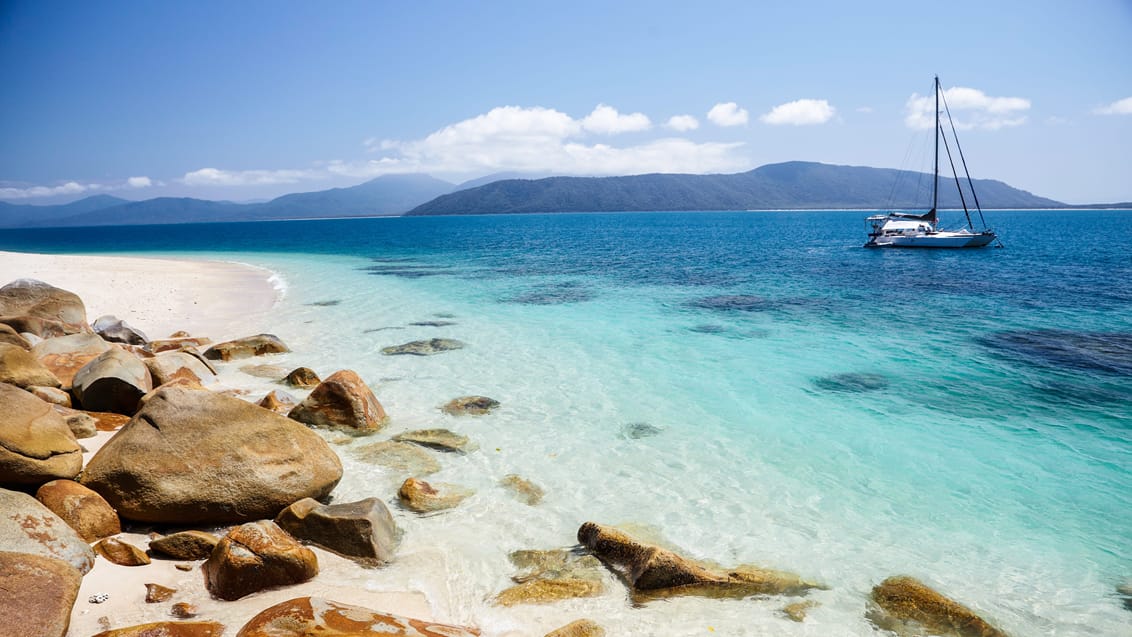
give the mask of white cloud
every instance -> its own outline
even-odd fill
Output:
[[[148,177],[144,176],[135,176],[127,179],[127,186],[133,188],[146,188],[152,186],[153,184],[152,180]]]
[[[1125,115],[1132,114],[1132,97],[1128,97],[1099,108],[1093,110],[1094,114],[1105,115]]]
[[[63,184],[56,186],[0,187],[0,199],[22,199],[81,194],[91,190],[98,190],[102,188],[99,184],[81,184],[74,181],[70,181]]]
[[[956,127],[962,129],[975,129],[996,130],[1001,128],[1022,125],[1026,120],[1025,112],[1030,109],[1031,103],[1028,99],[1016,97],[991,97],[977,89],[962,87],[954,87],[943,91],[942,95],[951,111]],[[918,129],[931,129],[934,125],[934,96],[922,96],[914,93],[906,103],[906,113],[905,122],[908,127]]]
[[[666,128],[680,132],[695,130],[699,127],[699,121],[694,117],[690,115],[676,115],[669,118],[665,126]]]
[[[335,174],[365,178],[390,173],[423,172],[442,174],[481,174],[504,171],[594,175],[603,174],[638,174],[646,172],[716,172],[748,168],[748,162],[736,153],[739,144],[723,143],[698,144],[684,139],[659,139],[633,146],[585,143],[586,133],[640,130],[647,118],[641,114],[621,115],[610,107],[600,105],[586,118],[575,119],[559,111],[542,107],[499,106],[486,113],[445,127],[419,140],[367,140],[367,147],[384,156],[365,162],[333,162],[325,169]]]
[[[229,171],[213,168],[204,168],[184,174],[181,180],[184,184],[198,186],[236,186],[288,184],[319,177],[316,172],[308,170],[285,169],[277,170],[251,170]]]
[[[641,113],[623,114],[619,113],[616,108],[600,103],[590,114],[582,120],[581,124],[586,131],[601,134],[615,134],[627,132],[634,132],[648,130],[651,126],[651,122],[647,116]]]
[[[748,114],[747,110],[741,108],[734,102],[729,102],[725,103],[719,103],[712,107],[706,116],[709,120],[719,126],[728,127],[733,126],[744,125],[748,123]]]
[[[782,104],[775,107],[769,112],[759,117],[762,122],[772,125],[811,125],[828,123],[834,116],[837,110],[826,100],[810,99],[801,99]]]

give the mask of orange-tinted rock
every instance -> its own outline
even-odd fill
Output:
[[[207,588],[213,596],[231,601],[264,589],[300,583],[312,578],[319,572],[316,555],[270,521],[257,521],[235,527],[222,539],[204,565]]]
[[[30,350],[32,345],[12,327],[5,323],[0,322],[0,343],[15,345],[25,350]]]
[[[458,416],[467,415],[485,415],[498,408],[500,404],[497,400],[483,396],[466,396],[453,399],[440,408],[442,411],[450,415]]]
[[[70,525],[87,543],[121,533],[120,522],[115,511],[100,495],[76,482],[69,480],[54,480],[41,486],[36,493],[36,499]]]
[[[113,563],[122,566],[141,566],[150,564],[151,560],[146,553],[139,548],[127,542],[112,537],[103,539],[94,545],[95,551],[104,558]]]
[[[968,608],[932,589],[914,578],[906,576],[894,576],[883,581],[872,590],[871,599],[879,611],[870,613],[870,618],[883,629],[901,632],[903,627],[910,626],[918,632],[922,630],[944,637],[1005,637],[1005,633],[992,626]]]
[[[207,559],[221,539],[210,533],[194,530],[188,530],[167,535],[150,541],[149,548],[154,552],[170,558],[184,560],[194,560]]]
[[[398,495],[403,506],[417,513],[433,512],[453,508],[473,493],[456,485],[441,484],[433,485],[425,481],[414,478],[405,480],[398,491]]]
[[[603,637],[607,634],[602,627],[591,620],[585,619],[581,619],[561,627],[545,635],[545,637]]]
[[[84,411],[85,413],[93,417],[96,422],[96,427],[98,431],[115,431],[119,429],[130,421],[130,417],[125,415],[108,412]]]
[[[284,382],[291,387],[302,388],[312,388],[317,386],[321,381],[317,374],[312,369],[305,367],[300,367],[293,370],[284,378]]]
[[[196,351],[198,347],[203,347],[212,343],[211,339],[204,337],[182,337],[172,336],[169,338],[152,340],[143,347],[154,354],[170,351]]]
[[[474,637],[481,634],[477,629],[456,626],[403,617],[319,598],[302,597],[277,604],[261,612],[253,618],[237,633],[236,637],[378,637]]]
[[[260,334],[217,344],[205,351],[204,356],[210,360],[228,361],[255,356],[277,353],[285,353],[291,351],[277,336],[269,334]]]
[[[145,603],[158,603],[168,601],[177,590],[155,583],[146,583],[146,592]]]
[[[186,379],[202,384],[214,381],[215,373],[205,360],[185,351],[174,351],[160,354],[144,361],[152,376],[155,385],[163,385],[175,380]]]
[[[190,622],[171,621],[167,622],[156,622],[109,630],[97,634],[92,637],[221,637],[224,631],[224,626],[217,622]]]
[[[197,616],[200,612],[197,606],[188,602],[179,602],[172,605],[170,609],[170,614],[179,618],[191,618]]]
[[[7,637],[62,637],[66,636],[72,610],[82,579],[82,574],[72,566],[60,560],[38,555],[9,552],[0,552],[0,620],[0,633]]]
[[[333,374],[317,386],[306,399],[289,413],[290,418],[312,426],[333,428],[354,433],[371,433],[380,430],[386,423],[387,417],[382,406],[369,388],[356,373],[350,370],[341,370]]]
[[[59,559],[69,564],[83,574],[89,572],[95,562],[95,555],[90,546],[64,521],[34,498],[24,493],[0,489],[0,540],[5,550]]]
[[[292,396],[284,392],[273,390],[257,403],[260,406],[280,414],[286,414],[297,405],[298,401]]]
[[[31,353],[58,378],[63,388],[70,389],[75,374],[88,363],[111,348],[110,344],[97,335],[89,333],[79,333],[46,339],[32,347]]]

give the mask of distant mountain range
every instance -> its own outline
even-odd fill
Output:
[[[719,175],[656,174],[615,177],[556,177],[517,179],[504,173],[457,185],[425,175],[386,175],[352,187],[285,195],[264,203],[239,203],[188,198],[158,198],[142,201],[129,201],[104,194],[61,205],[25,205],[0,202],[0,228],[156,224],[395,215],[432,215],[560,212],[798,209],[842,209],[925,208],[930,198],[931,175],[890,169],[833,165],[808,162],[789,162],[764,166],[744,173]],[[1066,208],[1066,204],[1031,194],[995,180],[975,180],[980,205],[985,208]],[[941,208],[960,207],[961,201],[950,180],[941,180]],[[1131,203],[1075,207],[1132,207]]]

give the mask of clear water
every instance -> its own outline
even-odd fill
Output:
[[[579,617],[593,617],[616,635],[875,635],[864,614],[867,591],[890,574],[913,574],[973,608],[1012,635],[1132,635],[1132,617],[1114,590],[1132,577],[1132,212],[990,212],[1007,248],[970,251],[863,250],[865,212],[666,213],[415,218],[4,232],[0,248],[50,252],[158,253],[241,260],[280,272],[289,289],[270,326],[295,350],[279,363],[309,365],[324,375],[340,368],[354,368],[369,382],[393,419],[388,432],[438,426],[467,434],[480,446],[473,454],[439,457],[444,469],[431,479],[472,487],[478,493],[451,513],[421,518],[394,508],[405,535],[398,564],[358,576],[361,588],[424,590],[441,618],[477,624],[488,634],[538,634]],[[647,525],[689,555],[726,564],[751,563],[800,573],[829,585],[801,625],[776,612],[792,599],[707,600],[679,599],[632,607],[617,580],[602,597],[503,610],[487,600],[509,584],[509,550],[569,546],[585,520]],[[396,479],[352,455],[360,440],[339,446],[348,474],[336,495],[345,500],[373,495],[395,501]],[[436,336],[460,339],[467,348],[431,357],[382,357],[384,346]],[[436,408],[452,397],[481,393],[502,401],[502,410],[483,418],[452,418]],[[537,508],[518,503],[496,484],[511,472],[541,484],[549,495]],[[660,433],[636,439],[625,432],[633,423],[648,423]],[[443,327],[409,325],[430,319],[454,322]]]

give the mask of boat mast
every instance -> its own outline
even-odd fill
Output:
[[[932,208],[929,214],[929,221],[934,226],[937,220],[938,196],[939,168],[939,137],[940,131],[939,108],[939,95],[940,85],[938,75],[936,75],[934,80],[935,110],[934,141],[935,145],[934,150],[934,169],[933,192],[933,201]]]

